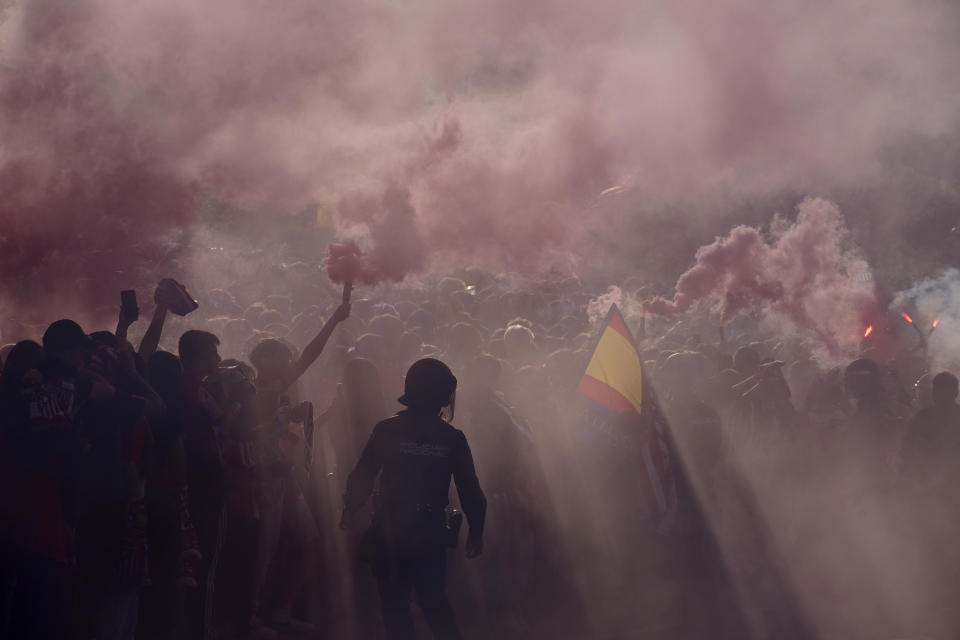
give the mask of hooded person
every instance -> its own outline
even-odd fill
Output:
[[[441,411],[448,407],[451,421],[454,414],[457,379],[445,364],[436,359],[426,358],[414,363],[407,372],[403,394],[398,401],[408,408],[377,424],[347,482],[341,528],[348,528],[357,512],[371,495],[378,475],[379,489],[372,525],[365,537],[368,541],[366,557],[371,560],[381,598],[381,607],[388,640],[415,638],[410,608],[410,594],[413,590],[435,638],[461,638],[456,618],[445,592],[446,548],[452,537],[448,528],[448,494],[451,477],[455,480],[459,497],[470,527],[466,548],[467,558],[478,557],[483,549],[482,537],[486,510],[486,500],[476,475],[471,451],[464,434],[441,417]]]

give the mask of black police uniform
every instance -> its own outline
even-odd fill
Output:
[[[377,475],[381,474],[371,535],[373,539],[373,570],[378,582],[387,637],[391,640],[415,638],[410,608],[410,594],[413,589],[435,638],[451,639],[461,638],[454,613],[445,593],[445,513],[451,476],[455,479],[461,505],[469,523],[471,538],[482,537],[486,508],[486,501],[476,475],[472,455],[464,434],[440,418],[435,411],[408,409],[377,424],[355,468],[348,478],[344,500],[346,513],[354,513],[372,493]]]

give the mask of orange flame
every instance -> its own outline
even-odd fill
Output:
[[[935,319],[932,323],[932,328],[936,328],[937,327],[939,323],[939,319]]]
[[[866,329],[864,333],[864,338],[868,337],[872,334],[873,330],[873,326],[871,325],[866,328]]]
[[[901,312],[901,316],[908,322],[912,324],[913,322],[912,318],[906,313],[905,312]]]

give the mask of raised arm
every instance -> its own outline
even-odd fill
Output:
[[[303,350],[299,359],[292,368],[288,376],[283,382],[283,387],[287,388],[300,378],[307,369],[317,360],[337,325],[349,317],[351,306],[348,302],[344,302],[334,312],[319,332]]]
[[[157,351],[165,320],[169,310],[166,304],[162,303],[158,303],[154,311],[150,324],[141,341],[138,350],[139,355],[146,360]]]
[[[119,312],[117,327],[115,333],[116,337],[122,341],[126,341],[129,326],[133,324],[139,317],[139,309],[131,309],[121,305]]]
[[[156,306],[152,320],[142,339],[138,352],[142,358],[147,359],[156,352],[160,341],[165,320],[169,311],[180,312],[176,310],[183,307],[185,291],[176,281],[165,277],[158,284],[154,292],[154,301]],[[182,312],[187,313],[197,306],[195,302],[192,307]]]

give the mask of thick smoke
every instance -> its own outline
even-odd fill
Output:
[[[0,100],[0,255],[4,293],[34,305],[39,295],[80,301],[164,268],[185,245],[198,221],[198,198],[220,198],[264,215],[286,215],[309,202],[335,202],[338,230],[378,260],[387,281],[430,268],[437,256],[466,257],[529,271],[559,263],[589,266],[590,251],[572,251],[590,238],[581,234],[598,193],[631,177],[631,197],[621,199],[632,216],[670,204],[791,191],[812,194],[883,178],[882,156],[904,139],[954,134],[960,82],[953,65],[960,55],[955,4],[939,0],[815,3],[787,0],[761,8],[744,0],[627,3],[507,2],[292,2],[39,0],[18,5],[4,24]]]
[[[589,321],[595,327],[605,320],[612,305],[616,305],[627,319],[638,326],[641,321],[643,313],[642,303],[629,294],[624,292],[619,286],[611,285],[605,293],[589,301],[586,310]]]
[[[891,306],[898,309],[906,309],[922,333],[927,335],[928,350],[933,368],[937,370],[946,369],[956,371],[960,364],[960,334],[957,330],[960,325],[960,272],[955,268],[948,268],[935,277],[920,281],[910,288],[897,294]]]
[[[849,245],[848,233],[839,210],[834,204],[822,199],[809,199],[799,204],[795,223],[772,230],[772,242],[767,244],[758,228],[738,225],[728,236],[698,249],[695,264],[679,278],[673,300],[658,297],[644,302],[646,309],[656,314],[671,315],[687,311],[700,300],[713,299],[722,322],[759,306],[786,317],[804,334],[835,355],[855,348],[858,342],[858,318],[865,309],[874,305],[873,283],[869,267],[857,251]]]
[[[333,283],[356,282],[375,287],[385,281],[400,282],[408,273],[422,271],[427,261],[427,252],[422,238],[418,235],[415,224],[415,212],[410,203],[410,191],[397,185],[389,185],[380,198],[356,196],[341,208],[357,224],[351,230],[362,236],[369,237],[372,245],[369,253],[364,253],[355,242],[334,243],[329,246],[329,257],[324,261],[327,271]]]

